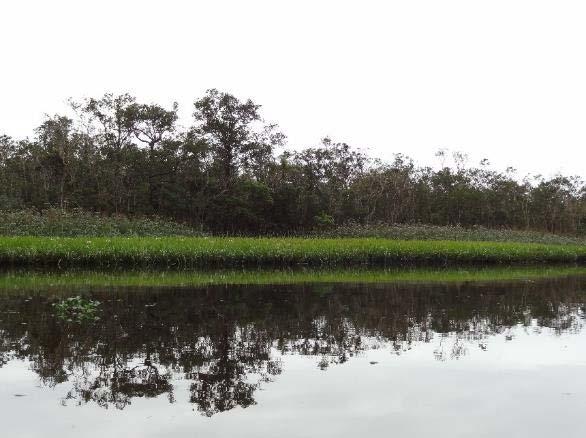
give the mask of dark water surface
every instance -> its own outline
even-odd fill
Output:
[[[0,293],[0,435],[6,437],[352,437],[360,436],[449,437],[581,437],[585,436],[586,390],[586,276],[531,281],[434,284],[335,284],[271,286],[220,286],[193,288],[81,288],[67,290],[7,291]]]

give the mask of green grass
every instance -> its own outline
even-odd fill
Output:
[[[438,241],[403,241],[374,238],[339,238],[335,239],[315,238],[230,238],[180,237],[140,238],[134,237],[92,238],[0,237],[0,265],[9,266],[114,267],[150,267],[159,268],[182,267],[291,266],[301,265],[322,266],[376,265],[385,266],[456,264],[512,264],[535,263],[586,263],[586,245],[555,245],[523,243]]]
[[[19,291],[42,290],[65,291],[69,289],[112,287],[192,287],[214,285],[244,285],[348,283],[373,284],[406,282],[411,283],[449,283],[528,280],[586,275],[586,267],[566,266],[554,266],[538,267],[527,266],[523,267],[452,269],[423,268],[401,269],[363,269],[325,270],[303,269],[268,270],[226,270],[204,271],[115,271],[111,272],[95,271],[69,270],[58,272],[45,272],[22,270],[0,273],[0,291]]]

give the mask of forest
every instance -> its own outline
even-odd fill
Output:
[[[42,211],[49,209],[78,210],[104,215],[121,215],[127,217],[160,217],[213,233],[252,235],[300,233],[328,229],[341,225],[420,224],[527,230],[582,236],[586,234],[586,185],[579,176],[530,177],[522,178],[512,169],[497,171],[485,160],[471,166],[463,153],[438,151],[436,168],[418,166],[407,154],[396,154],[390,162],[368,156],[362,149],[327,138],[310,148],[291,147],[277,125],[263,120],[260,104],[213,89],[194,102],[191,126],[180,125],[177,103],[168,108],[157,104],[142,103],[129,94],[106,94],[101,97],[70,101],[71,111],[66,115],[47,116],[31,137],[19,139],[0,134],[0,211]]]

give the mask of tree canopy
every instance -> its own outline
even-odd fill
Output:
[[[511,170],[501,172],[490,168],[486,159],[477,166],[467,166],[465,154],[453,153],[454,166],[446,166],[447,151],[438,152],[440,166],[436,169],[418,166],[407,156],[398,153],[391,162],[378,160],[345,143],[326,138],[316,145],[302,149],[286,147],[286,138],[277,125],[263,120],[260,106],[251,100],[241,100],[231,94],[212,89],[194,102],[192,125],[185,127],[179,125],[177,103],[168,108],[155,104],[138,102],[134,96],[108,94],[71,103],[73,115],[56,115],[46,118],[30,138],[16,139],[0,134],[0,209],[75,208],[107,214],[162,216],[213,232],[252,234],[301,232],[348,223],[421,223],[425,224],[500,227],[572,234],[586,234],[586,184],[578,177],[558,175],[552,178],[537,177],[521,179]]]

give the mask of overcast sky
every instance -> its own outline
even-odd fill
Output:
[[[184,123],[188,123],[193,100],[210,87],[221,89],[262,104],[265,119],[278,122],[294,147],[314,145],[325,135],[369,150],[372,155],[389,159],[397,152],[406,153],[422,164],[433,164],[438,147],[467,152],[473,165],[485,156],[496,167],[550,175],[561,172],[586,176],[586,1],[495,0],[485,1],[380,1],[304,0],[230,1],[20,0],[0,2],[0,132],[15,136],[28,136],[46,113],[64,112],[67,97],[99,96],[105,92],[130,92],[142,100],[168,104],[179,101]]]

